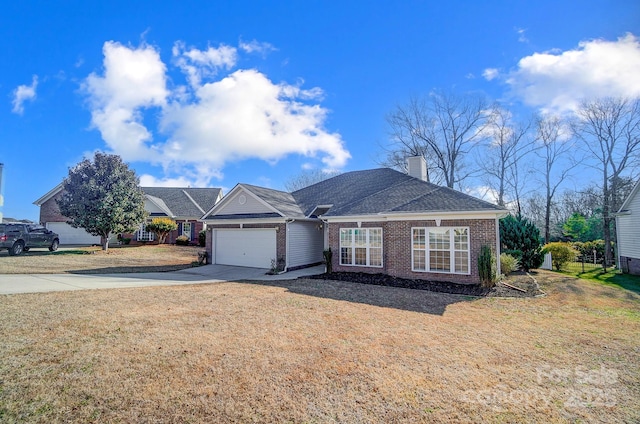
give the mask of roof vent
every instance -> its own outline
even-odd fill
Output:
[[[420,155],[421,156],[414,156],[407,158],[407,165],[408,175],[419,179],[423,181],[429,181],[428,177],[426,161],[424,157]]]

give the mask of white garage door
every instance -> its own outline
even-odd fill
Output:
[[[85,245],[100,244],[100,236],[93,236],[85,231],[83,228],[75,228],[64,222],[46,222],[46,228],[58,234],[60,239],[60,244],[65,245],[72,244]]]
[[[241,266],[261,268],[271,268],[271,259],[276,259],[276,233],[274,229],[237,229],[229,230],[225,229],[215,230],[215,258],[217,264]]]

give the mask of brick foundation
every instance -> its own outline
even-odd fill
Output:
[[[619,266],[622,272],[627,274],[636,275],[640,276],[640,258],[636,258],[621,256],[620,258],[620,262]]]

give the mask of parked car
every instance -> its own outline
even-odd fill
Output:
[[[11,256],[19,255],[30,250],[32,248],[47,248],[51,251],[57,250],[59,245],[59,235],[41,226],[26,224],[12,223],[10,224],[0,224],[0,250],[7,249]]]

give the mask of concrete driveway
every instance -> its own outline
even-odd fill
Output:
[[[267,269],[263,269],[220,265],[206,265],[199,267],[191,268],[179,271],[168,272],[114,274],[0,274],[0,294],[11,294],[96,289],[178,285],[193,284],[216,283],[231,281],[254,280],[281,280],[290,279],[323,273],[325,269],[323,265],[297,270],[278,275],[266,275]]]

